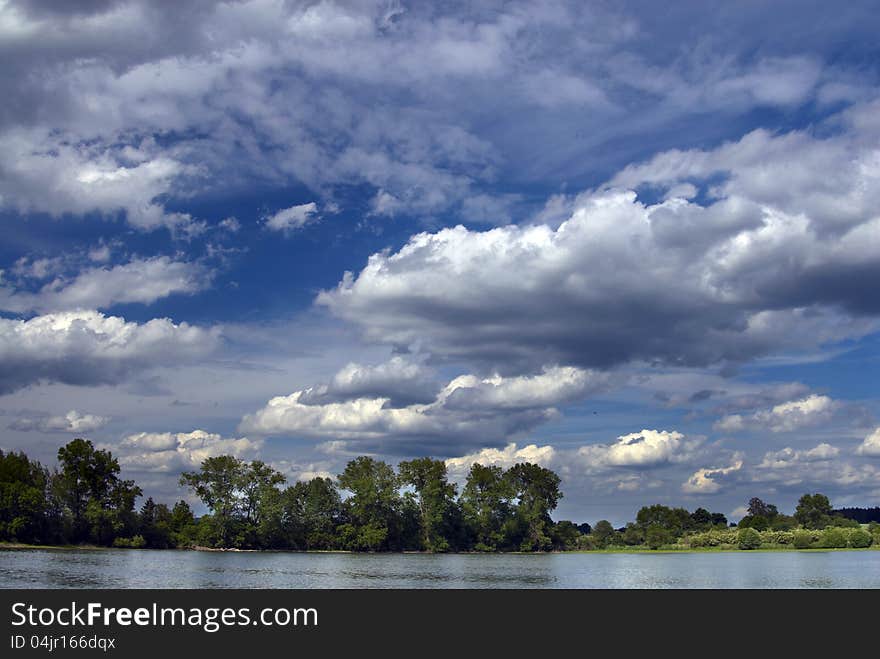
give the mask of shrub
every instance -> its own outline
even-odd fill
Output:
[[[658,524],[653,524],[647,528],[645,535],[645,543],[653,550],[659,549],[661,546],[672,543],[674,540],[672,534],[663,527]]]
[[[794,535],[791,531],[768,530],[761,532],[761,536],[763,544],[776,545],[790,545],[793,543]]]
[[[792,545],[798,549],[806,549],[812,547],[815,540],[814,538],[814,534],[809,531],[803,530],[794,531]]]
[[[577,547],[580,550],[593,550],[597,549],[597,544],[595,539],[590,535],[582,535],[578,538]]]
[[[850,530],[848,535],[849,545],[854,548],[866,548],[872,545],[874,538],[868,531],[861,528],[855,528]]]
[[[120,548],[128,548],[139,549],[146,546],[146,542],[143,536],[138,534],[130,538],[120,537],[115,538],[113,542],[113,547]]]
[[[829,527],[822,531],[819,544],[823,548],[844,548],[848,546],[848,530],[837,527]]]
[[[750,550],[757,549],[761,546],[762,542],[761,534],[753,528],[744,528],[739,530],[737,539],[739,549],[744,550]]]

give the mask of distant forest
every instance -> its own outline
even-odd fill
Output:
[[[550,518],[563,494],[557,473],[535,464],[521,463],[508,468],[473,464],[460,494],[457,485],[449,482],[445,462],[426,457],[402,462],[396,467],[364,455],[351,460],[337,479],[319,478],[287,485],[283,475],[262,461],[245,461],[229,455],[207,458],[198,471],[182,474],[179,482],[197,495],[210,512],[197,518],[184,499],[170,507],[149,497],[137,508],[143,492],[134,481],[121,479],[118,459],[84,439],[75,439],[58,450],[58,466],[51,470],[20,452],[0,452],[0,541],[44,545],[88,544],[124,548],[194,548],[383,551],[521,551],[719,548],[723,549],[868,547],[880,543],[880,508],[846,508],[834,510],[825,494],[805,494],[790,517],[755,496],[748,503],[748,514],[735,526],[722,515],[700,507],[693,511],[656,504],[640,508],[634,521],[616,529],[605,519],[592,524]]]

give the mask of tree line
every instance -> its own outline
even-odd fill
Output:
[[[197,518],[184,499],[169,507],[148,497],[138,509],[135,504],[144,493],[133,481],[120,479],[120,465],[110,451],[96,449],[89,440],[75,439],[58,450],[58,465],[52,471],[20,452],[0,452],[0,540],[35,544],[83,544],[137,548],[209,547],[214,548],[370,551],[528,551],[714,547],[748,549],[763,547],[865,547],[880,541],[880,523],[866,529],[834,509],[823,494],[804,494],[791,517],[756,497],[749,501],[748,514],[735,526],[723,514],[699,508],[693,511],[656,504],[640,508],[634,521],[616,529],[607,519],[591,524],[550,518],[563,495],[558,474],[537,464],[519,463],[509,469],[473,464],[461,489],[449,480],[445,463],[428,457],[400,462],[397,468],[366,455],[351,460],[336,480],[318,477],[288,485],[284,476],[263,461],[247,461],[228,455],[204,459],[199,470],[182,474],[179,481],[202,501],[209,512]]]

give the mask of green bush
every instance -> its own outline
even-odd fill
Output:
[[[582,535],[578,538],[577,547],[580,550],[586,550],[588,551],[598,549],[597,544],[595,539],[590,535]]]
[[[850,530],[848,535],[849,545],[854,548],[866,548],[872,545],[874,538],[868,531],[861,528],[855,528]]]
[[[739,530],[737,539],[739,549],[744,550],[752,550],[760,548],[762,541],[761,534],[753,528],[744,528]]]
[[[769,530],[761,532],[761,539],[764,544],[788,546],[793,544],[794,534],[790,531]]]
[[[139,549],[146,546],[146,542],[143,536],[138,534],[130,538],[120,537],[115,538],[112,546],[116,548],[128,548]]]
[[[837,527],[827,527],[821,534],[819,545],[823,548],[846,548],[848,545],[848,531],[845,529]]]
[[[792,545],[798,549],[804,549],[811,548],[816,540],[815,534],[806,530],[799,530],[794,532]]]
[[[663,545],[671,544],[674,540],[674,538],[670,532],[658,524],[653,524],[647,528],[645,535],[645,543],[653,550],[659,549]]]
[[[718,547],[726,545],[735,545],[737,542],[737,533],[736,529],[713,529],[711,530],[692,534],[684,538],[684,542],[691,547]]]

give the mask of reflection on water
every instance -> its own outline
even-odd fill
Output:
[[[405,554],[360,555],[339,553],[315,554],[273,552],[259,553],[233,553],[133,550],[0,550],[0,585],[7,588],[765,588],[880,588],[880,551],[867,551],[750,553],[746,552],[717,553],[489,555],[435,555]]]

